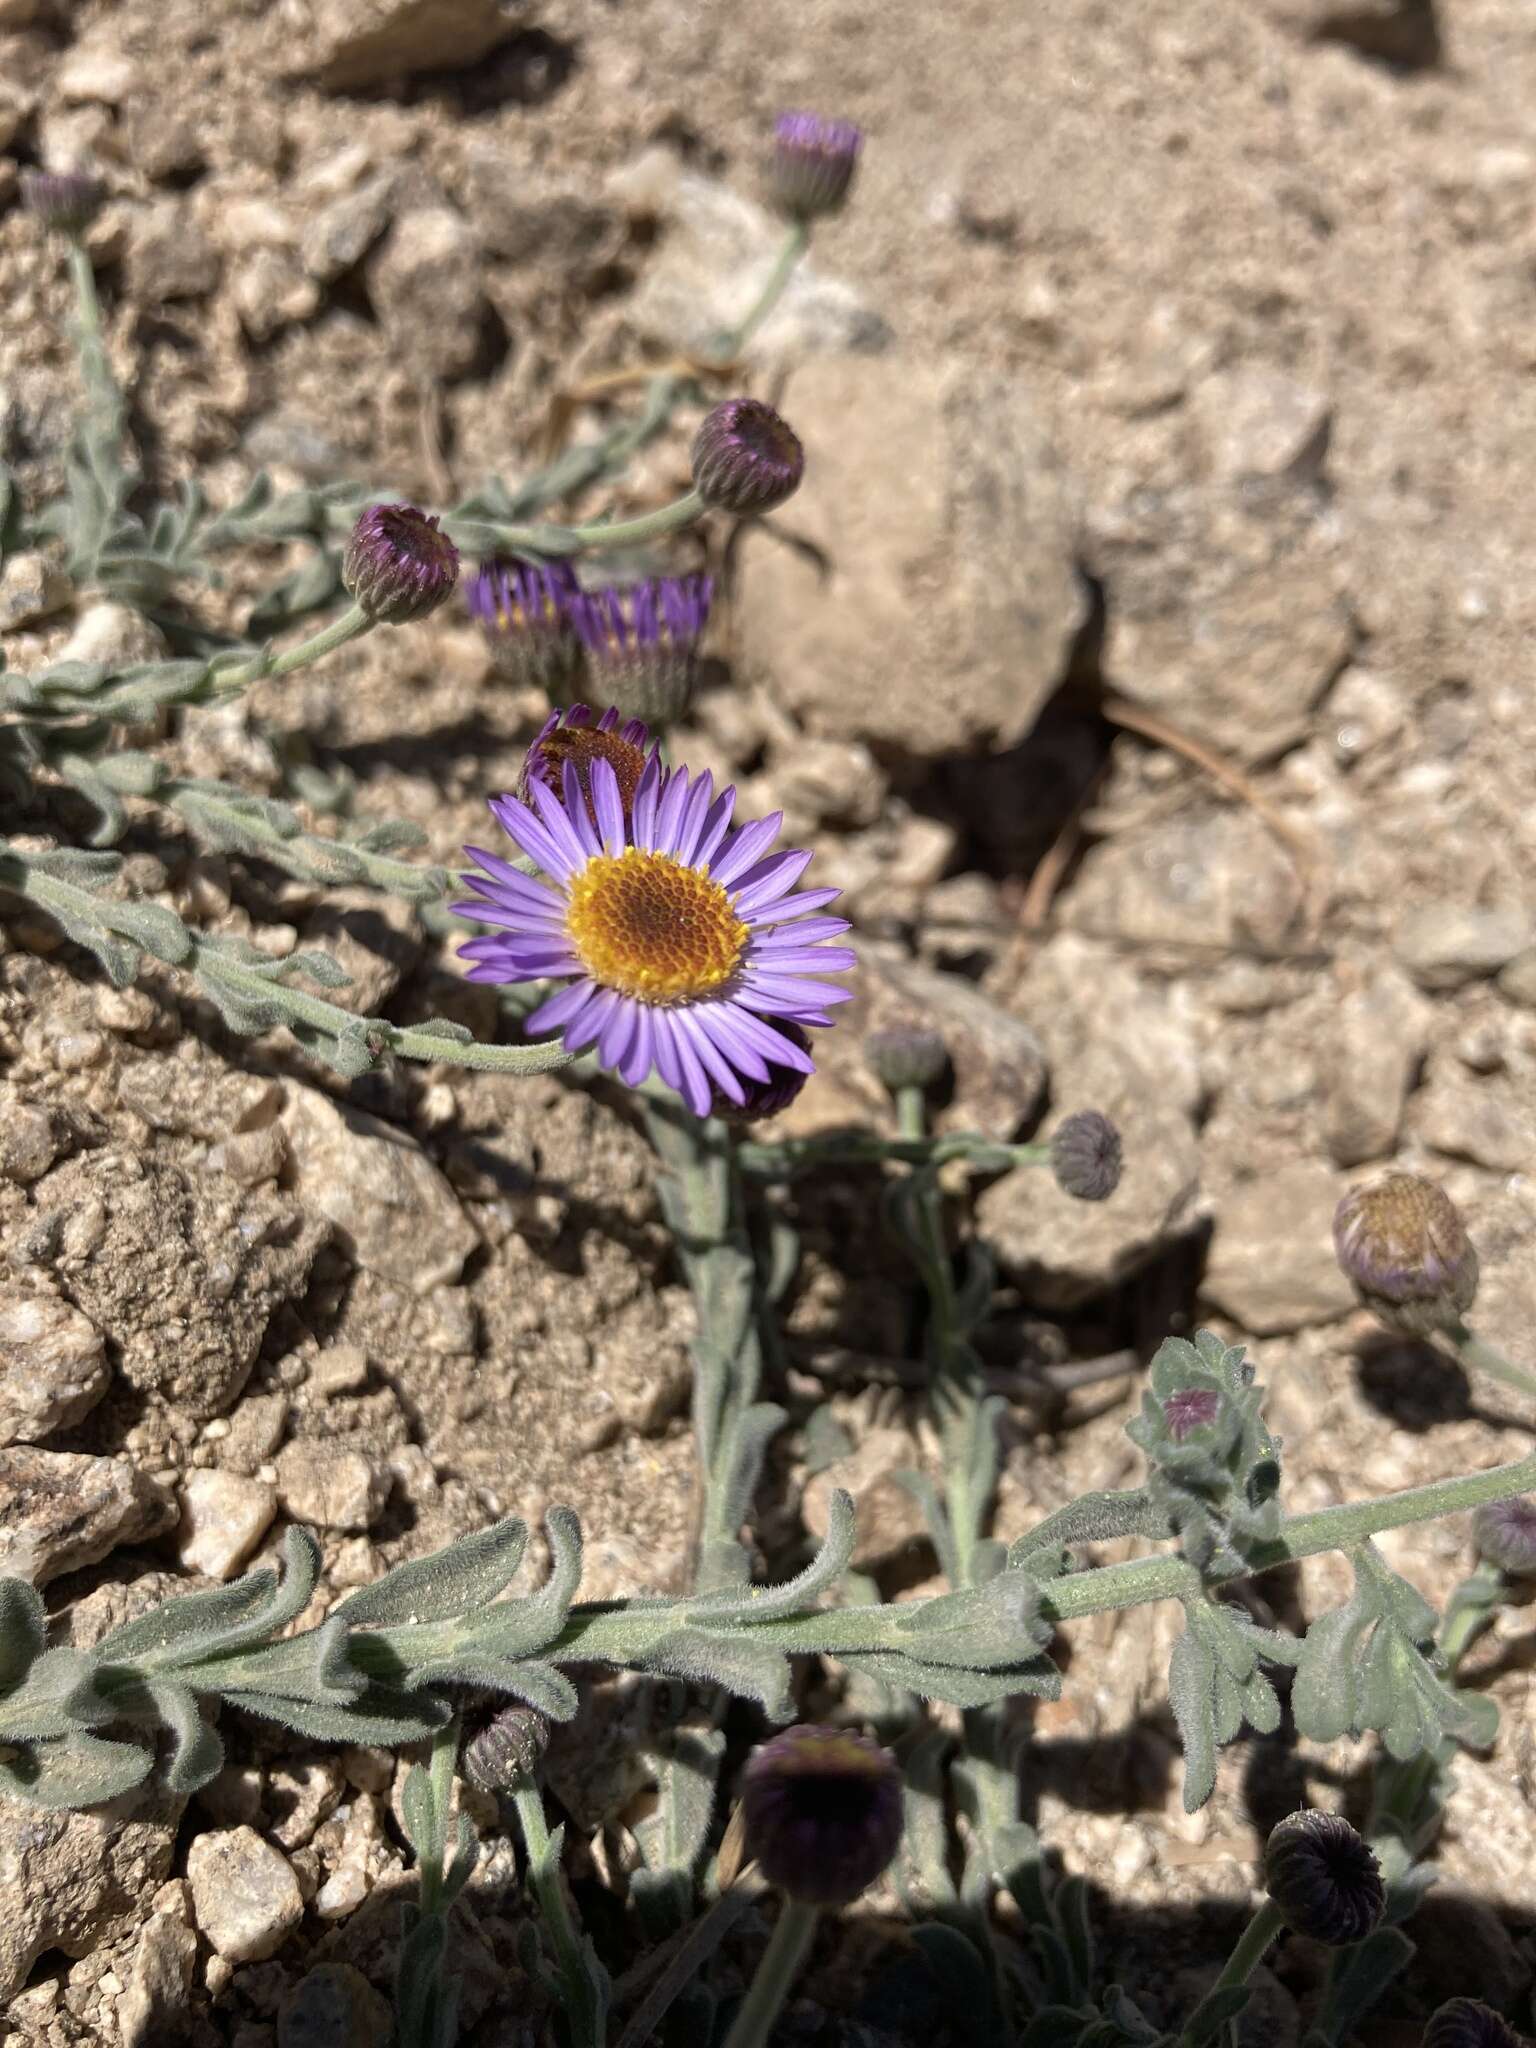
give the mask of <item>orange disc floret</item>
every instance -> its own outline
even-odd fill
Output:
[[[662,1004],[702,997],[729,982],[745,949],[748,933],[724,887],[705,874],[666,855],[631,847],[619,856],[593,857],[571,883],[565,928],[584,966],[596,983],[650,1003]]]

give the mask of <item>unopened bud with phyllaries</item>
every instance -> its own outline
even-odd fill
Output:
[[[1416,1174],[1395,1173],[1352,1190],[1340,1201],[1333,1224],[1338,1263],[1362,1302],[1388,1328],[1413,1338],[1457,1333],[1476,1296],[1480,1262],[1456,1205],[1440,1186]]]
[[[366,508],[354,525],[343,559],[343,583],[355,602],[377,624],[400,624],[425,617],[444,603],[456,586],[459,570],[459,551],[441,529],[439,519],[407,504],[380,504]]]

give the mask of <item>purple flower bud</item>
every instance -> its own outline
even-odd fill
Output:
[[[1215,1389],[1191,1387],[1175,1389],[1162,1403],[1163,1416],[1170,1434],[1176,1443],[1182,1443],[1193,1430],[1210,1426],[1217,1418],[1220,1408],[1220,1396]]]
[[[651,742],[647,726],[636,718],[621,724],[618,710],[610,706],[598,718],[586,704],[576,704],[567,711],[552,713],[529,749],[516,792],[519,802],[529,803],[529,783],[539,781],[557,796],[563,796],[565,764],[574,764],[590,817],[595,818],[590,780],[592,762],[603,759],[613,770],[626,823],[648,758]]]
[[[665,727],[684,715],[691,703],[697,675],[698,649],[709,615],[713,585],[709,576],[693,574],[677,578],[648,578],[621,589],[609,587],[595,593],[577,592],[566,601],[570,619],[585,652],[594,696],[615,706],[621,714]]]
[[[1264,1872],[1267,1891],[1289,1929],[1331,1946],[1345,1946],[1363,1939],[1379,1922],[1385,1903],[1385,1890],[1377,1858],[1356,1830],[1338,1815],[1304,1809],[1282,1820],[1269,1834],[1264,1855]]]
[[[782,1732],[755,1750],[746,1767],[742,1794],[746,1855],[756,1860],[765,1878],[793,1900],[818,1907],[839,1907],[858,1897],[888,1867],[900,1840],[903,1824],[902,1777],[892,1754],[865,1735],[827,1725],[798,1725]]]
[[[1112,1194],[1119,1184],[1122,1170],[1122,1143],[1118,1129],[1106,1116],[1090,1109],[1069,1115],[1056,1129],[1051,1142],[1051,1166],[1059,1187],[1068,1195],[1083,1201],[1102,1201]]]
[[[549,1740],[549,1725],[545,1717],[527,1705],[513,1705],[497,1713],[466,1745],[461,1756],[461,1770],[471,1784],[491,1792],[512,1791],[519,1782],[536,1774]]]
[[[53,172],[26,169],[20,178],[24,205],[45,227],[73,238],[81,236],[95,218],[106,196],[105,184],[98,178],[85,172]]]
[[[355,522],[343,559],[343,582],[349,593],[374,622],[397,625],[422,618],[442,605],[451,593],[459,575],[459,556],[456,547],[440,528],[439,519],[407,504],[384,504],[367,507]]]
[[[733,1125],[748,1125],[780,1113],[796,1099],[809,1078],[808,1072],[767,1063],[767,1075],[762,1081],[749,1078],[744,1082],[744,1100],[739,1106],[717,1090],[713,1113]],[[811,1042],[809,1034],[791,1020],[779,1020],[776,1029],[804,1052],[809,1053]]]
[[[948,1064],[948,1053],[944,1039],[935,1029],[917,1022],[895,1025],[870,1032],[864,1040],[863,1051],[876,1077],[892,1094],[909,1087],[926,1088],[942,1078]]]
[[[788,500],[800,484],[804,470],[804,451],[798,438],[775,409],[758,400],[737,397],[713,407],[699,427],[692,449],[692,474],[695,487],[707,505],[740,515],[759,515]]]
[[[499,670],[514,682],[535,685],[553,698],[562,696],[576,666],[579,650],[569,616],[569,602],[580,590],[573,572],[563,561],[540,566],[495,560],[484,563],[464,585],[469,611],[480,621],[492,646]]]
[[[1439,2007],[1431,2017],[1422,2038],[1421,2048],[1526,2048],[1522,2038],[1504,2019],[1482,2001],[1466,1997],[1456,1997]]]
[[[777,117],[771,177],[775,199],[782,212],[794,220],[807,221],[839,212],[845,202],[853,180],[863,140],[862,130],[850,122],[826,118],[807,112],[787,112]]]
[[[1486,1504],[1475,1511],[1473,1518],[1474,1543],[1480,1556],[1506,1573],[1519,1577],[1536,1575],[1536,1496],[1528,1495]]]
[[[1398,1173],[1351,1190],[1340,1202],[1333,1223],[1338,1263],[1362,1302],[1386,1328],[1416,1338],[1455,1331],[1475,1300],[1480,1263],[1456,1206],[1440,1186],[1419,1176]]]

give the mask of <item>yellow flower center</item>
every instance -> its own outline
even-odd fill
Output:
[[[595,856],[572,882],[565,926],[585,967],[597,983],[651,1003],[663,1004],[702,996],[720,987],[733,974],[749,936],[725,888],[702,872],[663,854],[630,848],[618,857]]]

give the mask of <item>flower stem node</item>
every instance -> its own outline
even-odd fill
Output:
[[[1482,1506],[1475,1511],[1473,1519],[1473,1537],[1479,1556],[1502,1571],[1514,1577],[1536,1577],[1536,1495],[1510,1498]]]
[[[691,453],[694,486],[707,506],[744,516],[760,515],[784,503],[798,488],[804,472],[804,452],[797,436],[773,407],[755,399],[738,397],[721,402],[706,415],[698,430]]]
[[[1526,2044],[1509,2023],[1482,2001],[1465,1996],[1454,1998],[1439,2007],[1431,2017],[1422,2038],[1421,2048],[1526,2048]]]
[[[1338,1815],[1304,1809],[1283,1820],[1270,1832],[1264,1854],[1266,1891],[1290,1930],[1330,1946],[1346,1946],[1362,1940],[1378,1924],[1385,1906],[1385,1891],[1378,1859],[1357,1831]]]
[[[915,1023],[874,1030],[865,1037],[863,1049],[867,1060],[877,1079],[893,1094],[907,1088],[926,1088],[937,1082],[948,1069],[948,1052],[944,1039],[936,1029]]]
[[[801,111],[781,113],[775,124],[771,182],[778,207],[790,219],[804,222],[834,214],[842,209],[851,188],[864,138],[856,124]]]
[[[1051,1166],[1058,1185],[1066,1194],[1080,1200],[1095,1202],[1107,1199],[1116,1190],[1122,1174],[1123,1156],[1121,1136],[1113,1122],[1099,1111],[1087,1110],[1071,1114],[1058,1126],[1051,1141]]]
[[[1388,1329],[1415,1338],[1457,1332],[1476,1295],[1480,1264],[1458,1209],[1440,1185],[1413,1174],[1393,1174],[1349,1191],[1340,1202],[1333,1223],[1338,1262],[1362,1303]]]
[[[360,608],[375,623],[395,625],[423,618],[442,605],[454,589],[459,574],[459,553],[435,517],[407,504],[385,504],[366,507],[354,525],[343,559],[343,584]]]
[[[54,172],[27,170],[22,173],[21,186],[24,205],[46,228],[74,239],[81,237],[96,217],[107,195],[103,181],[86,172]]]
[[[746,1854],[757,1862],[764,1877],[792,1901],[818,1907],[841,1907],[859,1896],[889,1866],[900,1840],[903,1822],[902,1776],[892,1754],[864,1734],[828,1725],[796,1725],[757,1748],[746,1767],[742,1791]]]

